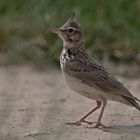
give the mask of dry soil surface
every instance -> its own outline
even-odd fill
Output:
[[[109,101],[107,106],[105,112],[103,120],[104,124],[108,125],[113,127],[106,129],[94,129],[88,128],[84,125],[80,126],[73,126],[67,125],[64,123],[75,121],[79,119],[85,113],[96,105],[94,101],[88,99],[70,90],[65,84],[62,78],[61,72],[57,70],[51,71],[50,70],[43,72],[38,71],[31,67],[28,66],[24,67],[0,67],[0,140],[140,140],[140,112],[134,108],[118,103]],[[140,98],[140,79],[128,79],[121,77],[117,78],[124,83],[132,92],[136,96]],[[91,115],[88,119],[92,121],[96,121],[100,111],[96,111],[93,115]]]

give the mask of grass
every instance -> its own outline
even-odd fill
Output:
[[[6,59],[8,63],[17,63],[21,64],[26,63],[32,63],[42,65],[53,64],[57,65],[59,61],[59,57],[62,47],[62,41],[54,35],[48,33],[47,30],[48,28],[57,27],[61,26],[69,17],[74,10],[81,24],[84,29],[86,47],[88,52],[105,63],[110,62],[115,63],[125,63],[127,64],[137,62],[135,63],[140,64],[140,9],[140,4],[139,0],[116,0],[118,1],[110,0],[105,1],[103,0],[88,0],[84,1],[76,0],[67,1],[63,0],[58,1],[56,0],[30,0],[26,1],[22,0],[7,0],[3,1],[1,0],[0,3],[0,57],[5,55]]]

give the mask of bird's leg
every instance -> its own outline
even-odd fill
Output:
[[[78,121],[76,122],[71,123],[67,123],[67,124],[72,125],[80,126],[82,122],[85,123],[87,123],[91,125],[92,123],[93,125],[93,122],[89,122],[85,120],[88,116],[101,107],[101,101],[96,101],[97,105],[96,107],[89,112]]]
[[[100,126],[104,128],[107,128],[107,126],[103,125],[101,122],[102,117],[107,103],[107,100],[104,99],[103,101],[103,105],[101,111],[97,122],[95,126],[89,127],[87,128],[99,128]]]

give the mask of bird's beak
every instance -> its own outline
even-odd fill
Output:
[[[56,33],[57,34],[65,32],[61,29],[59,28],[54,28],[52,29],[48,29],[49,32]]]
[[[56,33],[56,34],[60,33],[60,29],[59,28],[56,28],[52,29],[48,29],[49,32]]]

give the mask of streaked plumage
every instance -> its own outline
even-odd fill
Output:
[[[84,47],[83,38],[83,33],[79,23],[78,23],[74,17],[71,17],[62,27],[57,29],[51,30],[51,31],[56,33],[62,38],[63,42],[63,50],[61,54],[60,59],[61,68],[63,72],[65,79],[69,87],[80,94],[89,98],[97,101],[97,106],[98,108],[98,103],[103,103],[103,107],[97,123],[96,127],[101,126],[101,120],[102,116],[107,100],[112,100],[117,101],[124,104],[136,107],[139,111],[140,110],[140,106],[139,105],[136,101],[140,101],[129,92],[127,88],[122,85],[116,78],[106,71],[104,67],[99,64],[95,59],[90,57],[86,52]],[[79,121],[73,124],[81,125],[81,122],[85,122],[85,118],[94,111],[97,109],[93,110],[87,115],[86,115]]]

